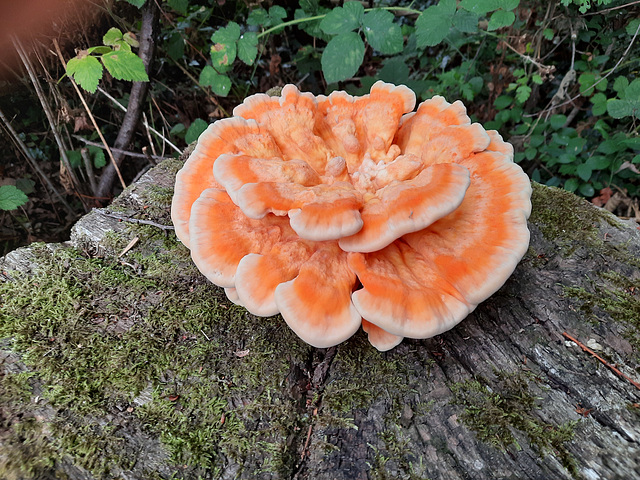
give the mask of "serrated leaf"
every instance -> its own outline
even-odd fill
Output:
[[[354,32],[349,32],[335,36],[326,46],[321,59],[322,69],[327,83],[334,83],[351,77],[355,75],[361,65],[364,58],[365,46],[360,36]]]
[[[167,0],[168,5],[175,11],[183,15],[186,15],[188,11],[189,1],[190,0]]]
[[[336,7],[324,17],[320,23],[320,29],[327,34],[341,34],[350,32],[360,27],[364,13],[364,7],[358,2],[346,2],[343,7]]]
[[[87,53],[89,54],[93,54],[100,55],[111,52],[113,50],[111,47],[107,46],[94,46],[96,47],[91,47],[87,49]]]
[[[393,23],[394,15],[390,12],[383,10],[374,10],[364,15],[363,22],[364,32],[368,43],[376,50],[383,54],[392,54],[402,52],[404,42],[401,27],[397,24]]]
[[[185,136],[185,143],[189,144],[197,140],[200,135],[206,130],[208,126],[207,122],[199,118],[196,118],[189,127]]]
[[[421,13],[416,22],[416,38],[418,48],[438,45],[447,35],[451,27],[456,6],[455,0],[441,0],[438,5],[429,7]]]
[[[507,11],[511,11],[518,7],[520,0],[498,0],[498,4],[500,9]]]
[[[16,180],[16,187],[19,189],[24,193],[28,195],[29,194],[33,193],[35,190],[35,181],[32,180],[28,178],[21,178]]]
[[[14,210],[27,203],[28,199],[27,195],[22,191],[13,185],[4,185],[0,187],[0,210]]]
[[[101,58],[104,65],[113,77],[120,80],[135,81],[149,81],[142,59],[132,52],[121,50],[116,52],[112,52],[104,55]]]
[[[601,115],[607,112],[607,108],[606,104],[607,102],[607,98],[605,94],[601,93],[597,93],[591,97],[591,101],[593,105],[592,110],[592,115]]]
[[[520,85],[516,90],[516,100],[518,103],[522,103],[526,102],[529,98],[532,90],[528,85]]]
[[[251,11],[246,21],[247,24],[253,26],[264,26],[268,27],[270,20],[269,16],[267,12],[264,8],[258,8]]]
[[[107,31],[103,37],[103,41],[104,45],[116,45],[118,42],[123,40],[123,34],[117,27],[112,27]]]
[[[489,12],[496,10],[500,8],[500,4],[499,0],[462,0],[460,3],[460,7],[465,10],[475,13],[479,15],[483,15]]]
[[[476,33],[478,30],[478,23],[479,19],[478,14],[461,9],[454,14],[453,20],[453,26],[460,31],[466,33]]]
[[[627,116],[631,116],[633,113],[632,109],[628,102],[624,100],[614,99],[609,99],[607,102],[607,110],[610,116],[614,118],[619,119]]]
[[[272,25],[276,25],[283,22],[287,15],[286,11],[283,7],[278,5],[275,5],[269,8],[269,15]]]
[[[77,84],[81,86],[84,89],[92,93],[96,91],[99,81],[102,77],[103,73],[103,68],[99,61],[94,57],[90,56],[86,56],[82,58],[73,58],[68,61],[66,70],[67,74],[73,77]]]
[[[624,91],[624,98],[630,100],[636,100],[640,99],[640,79],[634,79]]]
[[[545,39],[550,41],[551,40],[554,38],[554,32],[552,29],[548,28],[547,28],[543,30],[543,35]]]
[[[257,56],[258,50],[257,48],[258,42],[257,34],[253,32],[247,32],[242,35],[238,41],[237,48],[237,54],[241,61],[248,65],[253,65]]]
[[[213,34],[211,38],[214,43],[229,44],[237,42],[240,36],[241,32],[239,25],[235,22],[230,22],[227,26],[219,29]]]
[[[131,32],[127,32],[123,34],[123,39],[126,44],[130,46],[135,48],[139,47],[139,43],[137,39],[133,33]]]
[[[620,76],[615,79],[613,87],[614,91],[615,91],[619,94],[625,90],[629,85],[629,81],[626,77],[622,76]]]
[[[498,29],[512,25],[515,20],[515,15],[513,12],[502,10],[496,10],[491,16],[487,29],[489,31],[494,31]]]
[[[626,33],[631,36],[635,35],[638,30],[640,23],[640,18],[634,18],[636,19],[632,19],[626,27]]]
[[[95,168],[103,168],[106,164],[106,160],[104,151],[100,148],[95,146],[90,145],[87,147],[92,157]]]
[[[201,72],[199,80],[200,85],[211,87],[213,92],[217,95],[225,97],[228,95],[231,90],[231,82],[228,76],[218,73],[212,66],[206,65]]]

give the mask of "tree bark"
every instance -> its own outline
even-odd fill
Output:
[[[119,167],[126,156],[121,150],[127,150],[139,125],[148,89],[148,82],[133,82],[126,113],[114,144],[114,158]],[[138,54],[143,61],[149,76],[154,56],[159,12],[156,2],[152,0],[147,0],[142,9],[142,18]],[[101,175],[96,194],[96,198],[106,198],[111,196],[111,190],[116,178],[116,169],[110,162]]]
[[[138,277],[147,282],[162,270],[164,290],[152,286],[113,314],[113,324],[98,326],[96,316],[100,304],[118,305],[117,282],[75,307],[89,311],[86,327],[113,336],[146,321],[176,298],[188,305],[172,320],[148,331],[148,339],[163,338],[174,366],[163,373],[143,376],[147,386],[124,401],[109,389],[94,394],[105,406],[86,415],[73,405],[61,409],[54,400],[38,398],[36,414],[33,399],[46,380],[36,380],[30,397],[11,400],[0,414],[0,471],[8,456],[58,458],[53,465],[33,470],[31,477],[7,467],[13,478],[42,478],[62,472],[70,478],[172,478],[339,480],[344,479],[635,479],[640,478],[640,390],[627,379],[639,382],[640,360],[638,321],[640,310],[640,233],[636,224],[626,223],[563,190],[534,186],[530,250],[505,285],[454,329],[429,340],[405,340],[391,352],[379,353],[369,345],[363,332],[331,350],[314,349],[297,340],[280,318],[257,318],[230,304],[189,265],[188,252],[173,241],[173,234],[146,225],[143,229],[93,211],[74,227],[71,244],[85,254],[75,254],[71,261],[110,261],[124,272],[120,280]],[[110,206],[119,214],[169,225],[168,206],[178,160],[162,162]],[[0,268],[10,280],[20,281],[15,269],[35,275],[34,293],[43,287],[37,247],[10,253]],[[100,470],[74,447],[88,429],[105,431],[104,448],[90,454],[105,459]],[[160,337],[173,321],[185,325],[206,296],[216,300],[216,315],[196,314],[197,328],[184,327],[185,338]],[[0,373],[32,370],[22,351],[0,344]],[[173,373],[197,348],[212,349],[183,376]],[[41,424],[64,426],[63,432],[43,436],[30,433],[29,414]],[[138,350],[137,368],[145,372],[153,358]],[[16,454],[16,430],[31,442]],[[140,240],[127,254],[117,257],[134,236]],[[165,254],[164,262],[141,264],[142,259]],[[589,348],[588,352],[562,335],[564,331]],[[38,364],[56,360],[53,352]],[[188,350],[173,350],[188,341]],[[42,377],[36,368],[33,379]],[[64,281],[73,284],[67,272]]]

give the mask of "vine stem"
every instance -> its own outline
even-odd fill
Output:
[[[258,40],[259,39],[277,30],[290,26],[322,19],[329,13],[320,15],[287,21],[272,27],[257,35]],[[406,14],[417,15],[422,14],[422,11],[408,8],[406,7],[383,7],[381,8],[371,8],[363,10],[366,13],[375,10],[397,11],[406,12]]]

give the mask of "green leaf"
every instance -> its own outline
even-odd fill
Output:
[[[258,44],[258,38],[256,33],[252,32],[246,32],[239,38],[237,46],[237,54],[241,61],[248,65],[253,65],[257,56],[258,52],[257,46]]]
[[[103,55],[101,58],[104,65],[113,77],[120,80],[135,81],[149,81],[142,59],[132,52],[121,50]]]
[[[512,104],[513,100],[514,99],[510,96],[506,95],[502,95],[498,97],[497,97],[495,101],[494,102],[494,107],[499,110],[503,110]]]
[[[108,45],[112,46],[116,45],[123,40],[123,34],[118,28],[112,27],[107,31],[103,37],[103,41],[104,45]]]
[[[67,150],[66,153],[68,159],[70,164],[73,168],[75,168],[79,167],[82,163],[82,159],[81,154],[79,151],[71,150]]]
[[[629,81],[625,76],[620,76],[615,79],[613,86],[614,91],[615,91],[620,95],[624,92],[629,85]]]
[[[270,22],[269,16],[267,12],[264,8],[258,8],[251,11],[246,21],[247,24],[253,26],[263,26],[268,27]]]
[[[494,11],[500,8],[500,4],[499,0],[462,0],[460,3],[460,7],[468,11],[475,13],[479,15],[483,15],[488,12]]]
[[[88,54],[93,54],[100,55],[108,53],[112,51],[113,50],[111,47],[102,45],[104,46],[97,46],[88,48],[87,51]]]
[[[171,128],[170,133],[171,135],[180,136],[184,136],[186,129],[185,125],[182,123],[178,123]]]
[[[215,94],[224,97],[228,95],[231,90],[231,82],[228,76],[220,74],[211,66],[208,65],[203,68],[200,75],[199,82],[202,86],[210,86]]]
[[[476,33],[478,30],[478,24],[479,18],[477,14],[475,13],[460,9],[456,12],[453,18],[453,26],[460,31],[464,33]]]
[[[137,8],[141,8],[144,4],[146,0],[124,0],[126,1],[130,4],[136,6]]]
[[[106,160],[104,151],[100,148],[95,146],[90,145],[87,147],[93,159],[93,163],[96,168],[103,168],[106,164]]]
[[[99,81],[102,77],[103,73],[103,68],[99,61],[94,57],[90,56],[86,56],[82,58],[75,57],[69,60],[67,64],[66,71],[68,75],[73,77],[76,82],[84,89],[92,93],[96,91]]]
[[[400,26],[397,24],[393,23],[394,16],[391,12],[383,10],[373,10],[364,16],[363,21],[364,33],[369,44],[376,50],[383,54],[392,54],[401,52],[403,48],[403,37]]]
[[[636,19],[632,19],[626,27],[626,33],[631,36],[635,35],[638,30],[638,28],[640,24],[640,18],[634,18]]]
[[[241,34],[239,25],[234,22],[230,22],[226,27],[221,28],[214,33],[211,38],[214,43],[211,47],[211,56],[213,65],[222,73],[228,71],[235,60],[237,52],[237,43]]]
[[[569,178],[571,179],[566,180],[564,184],[564,189],[570,192],[574,192],[578,189],[579,185],[579,184],[578,180],[574,178]]]
[[[597,93],[591,97],[591,101],[593,105],[592,110],[592,115],[601,115],[607,112],[607,98],[605,94],[601,93]]]
[[[554,114],[556,115],[552,115],[549,119],[549,123],[550,123],[552,128],[556,130],[560,128],[566,123],[567,119],[568,118],[564,115],[560,114]]]
[[[28,198],[26,194],[15,186],[13,185],[4,185],[0,187],[0,210],[14,210],[28,202]]]
[[[585,164],[581,164],[577,166],[576,171],[577,174],[583,181],[588,182],[591,177],[592,173],[592,169],[589,165]]]
[[[327,34],[341,34],[350,32],[360,27],[364,14],[364,8],[361,3],[352,1],[353,2],[346,2],[343,7],[336,7],[324,17],[320,23],[320,29]]]
[[[208,126],[207,122],[199,118],[196,118],[189,127],[185,136],[185,143],[189,144],[198,139],[201,134],[206,130]]]
[[[507,11],[511,11],[518,7],[520,0],[498,0],[498,4],[500,9]]]
[[[365,48],[364,43],[358,34],[354,32],[339,34],[331,40],[326,46],[321,59],[322,69],[327,83],[334,83],[351,77],[355,75],[362,63],[364,56]]]
[[[532,90],[528,85],[520,85],[516,90],[516,100],[518,103],[522,103],[526,102],[529,98]]]
[[[272,25],[277,25],[283,22],[287,15],[286,11],[283,7],[278,5],[275,5],[269,8],[269,17]]]
[[[609,168],[611,163],[611,159],[605,156],[601,155],[594,155],[588,159],[585,163],[590,166],[592,170],[603,170]]]
[[[525,156],[527,159],[528,160],[533,160],[537,154],[537,149],[533,147],[530,147],[525,150]]]
[[[176,32],[169,37],[166,45],[166,49],[167,53],[171,59],[176,60],[181,59],[184,55],[185,46],[184,41],[180,33]]]
[[[185,15],[188,13],[189,1],[190,0],[167,0],[168,5],[175,11],[181,14],[181,15]]]
[[[640,99],[640,79],[636,79],[624,90],[624,98],[628,100],[635,100]]]
[[[16,187],[19,189],[24,193],[28,195],[29,194],[33,193],[35,190],[35,181],[32,180],[28,178],[21,178],[16,180]]]
[[[550,41],[551,40],[554,38],[554,34],[555,35],[553,30],[549,28],[547,28],[543,30],[543,35],[545,39]]]
[[[513,12],[502,10],[496,10],[491,16],[487,29],[489,31],[494,31],[498,29],[512,25],[515,20],[515,15]]]
[[[238,40],[240,36],[241,32],[239,25],[235,22],[230,22],[227,26],[219,29],[213,34],[211,38],[214,43],[229,44],[235,44]]]
[[[580,185],[579,189],[579,193],[586,197],[593,197],[595,193],[595,189],[594,188],[591,184],[584,183]]]
[[[438,5],[432,6],[423,11],[415,22],[416,31],[417,48],[423,48],[429,46],[436,46],[447,36],[452,25],[453,19],[456,9],[456,0],[441,0]]]

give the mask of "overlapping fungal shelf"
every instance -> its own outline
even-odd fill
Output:
[[[453,327],[505,283],[528,248],[531,186],[528,177],[513,161],[513,148],[496,133],[471,122],[461,101],[450,104],[441,96],[425,101],[414,111],[415,95],[408,87],[376,82],[368,95],[356,98],[342,91],[316,97],[287,84],[279,97],[255,94],[234,109],[232,118],[216,121],[202,134],[192,155],[177,175],[171,215],[179,238],[190,250],[195,264],[210,281],[224,288],[230,300],[260,317],[280,314],[298,336],[315,347],[329,347],[348,339],[362,325],[373,345],[381,351],[395,347],[404,337],[429,338]]]

